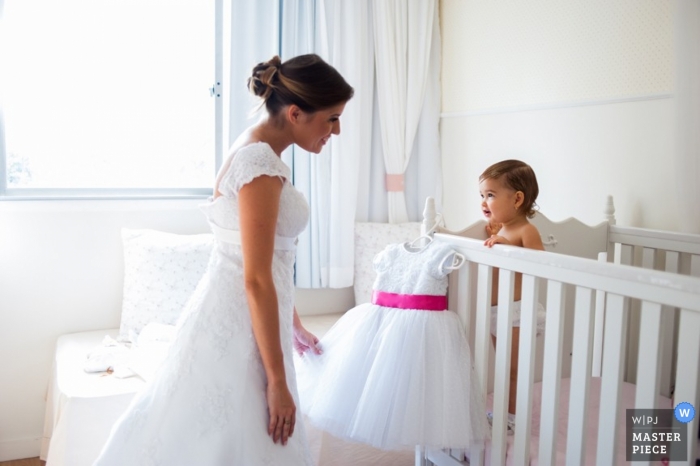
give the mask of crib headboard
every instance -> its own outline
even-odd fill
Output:
[[[610,224],[614,224],[614,210],[611,197],[609,197],[606,212],[606,220],[594,226],[588,225],[575,218],[570,218],[560,221],[551,220],[539,211],[531,221],[538,229],[541,235],[545,250],[573,256],[594,259],[599,259],[599,253],[607,251],[608,247],[608,228]],[[422,233],[427,234],[435,232],[476,239],[486,239],[487,235],[485,229],[487,222],[483,220],[478,220],[465,228],[457,231],[450,230],[441,225],[442,220],[435,210],[435,204],[433,198],[427,197],[423,216]]]

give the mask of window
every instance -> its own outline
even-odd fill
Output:
[[[202,195],[210,192],[216,168],[215,101],[210,90],[215,83],[215,1],[189,0],[62,0],[0,0],[2,20],[0,91],[2,109],[0,131],[0,196],[39,196],[43,197],[100,196]]]

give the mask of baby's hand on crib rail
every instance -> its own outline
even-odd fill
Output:
[[[501,236],[493,235],[486,240],[485,239],[484,245],[488,247],[492,247],[495,244],[507,244],[505,245],[511,244],[507,239]]]
[[[490,237],[496,235],[500,230],[502,226],[502,224],[501,223],[497,223],[489,222],[485,227],[487,235]]]

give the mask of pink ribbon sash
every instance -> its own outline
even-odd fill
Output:
[[[377,305],[395,308],[434,311],[443,311],[447,309],[447,297],[436,295],[413,295],[392,293],[374,290],[372,296],[372,303]]]

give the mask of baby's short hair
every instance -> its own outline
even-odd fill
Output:
[[[486,179],[502,179],[506,186],[517,191],[521,191],[524,196],[524,200],[519,210],[524,213],[529,219],[535,216],[537,206],[535,202],[539,193],[539,188],[534,170],[527,164],[519,160],[510,159],[496,163],[487,168],[479,177],[480,182]]]

